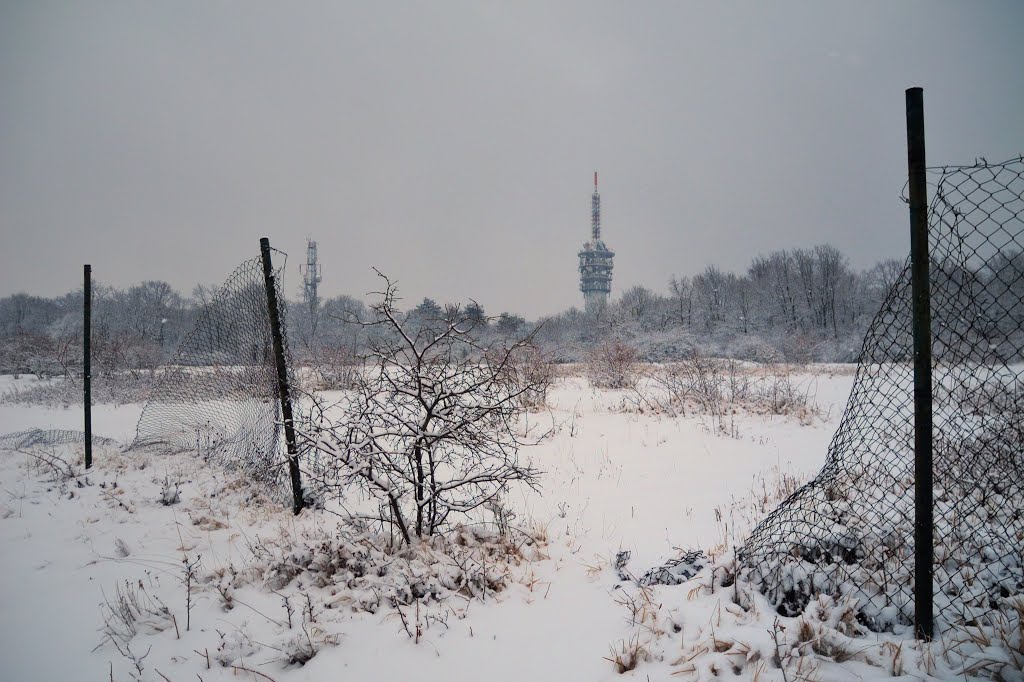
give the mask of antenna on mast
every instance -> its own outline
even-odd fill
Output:
[[[601,240],[601,198],[598,189],[598,174],[595,170],[591,210],[591,241],[585,243],[579,254],[580,288],[584,295],[586,313],[595,314],[605,306],[610,295],[614,253]]]

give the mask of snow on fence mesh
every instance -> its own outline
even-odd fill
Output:
[[[971,622],[1008,606],[1008,598],[1024,593],[1024,257],[1024,158],[1002,163],[935,169],[928,173],[934,195],[929,211],[930,286],[933,342],[934,542],[934,586],[937,629]],[[913,357],[909,261],[899,281],[890,292],[867,332],[855,381],[841,424],[830,445],[825,465],[817,477],[794,493],[755,529],[739,553],[743,572],[788,616],[801,612],[813,596],[823,593],[857,599],[860,620],[875,631],[913,623],[914,532]]]
[[[280,404],[266,288],[262,260],[258,257],[241,263],[209,302],[205,303],[195,326],[181,343],[171,361],[161,369],[157,385],[138,422],[136,437],[131,447],[147,446],[171,452],[194,451],[207,460],[229,468],[243,471],[249,477],[274,489],[286,483],[285,460],[280,430]],[[285,325],[284,297],[280,283],[283,266],[278,266],[274,277],[282,329]],[[287,339],[283,339],[288,360]]]
[[[39,446],[77,444],[84,446],[85,434],[83,430],[40,429],[36,428],[0,435],[0,450],[19,450]],[[111,445],[116,444],[116,440],[93,434],[92,438],[95,445]]]

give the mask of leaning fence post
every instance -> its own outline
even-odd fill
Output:
[[[906,89],[906,106],[909,180],[908,184],[911,243],[911,270],[914,361],[915,547],[915,630],[917,637],[930,641],[934,635],[933,592],[934,552],[933,543],[932,398],[931,316],[929,286],[929,257],[923,92],[920,87]]]
[[[92,431],[91,408],[91,264],[84,264],[83,332],[83,389],[84,427],[85,468],[89,469],[92,465]]]
[[[269,316],[276,364],[279,394],[283,418],[290,476],[293,495],[293,511],[297,515],[303,507],[303,495],[294,427],[293,416],[281,328],[276,286],[272,266],[269,239],[264,237],[260,241]]]

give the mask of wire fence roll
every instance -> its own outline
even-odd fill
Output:
[[[139,419],[133,447],[150,447],[169,452],[193,451],[206,460],[232,470],[239,470],[277,495],[287,492],[288,480],[281,428],[281,409],[265,281],[261,257],[243,262],[209,301],[203,303],[199,319],[177,349],[171,361],[159,370],[157,384]],[[282,327],[285,315],[281,276],[286,255],[278,251],[282,259],[274,278]],[[286,337],[284,346],[288,375],[292,374]]]
[[[1003,163],[930,169],[929,245],[932,348],[934,485],[934,604],[937,632],[955,625],[972,625],[1009,606],[1009,601],[1024,594],[1024,160],[1020,157]],[[821,471],[770,514],[752,533],[738,554],[743,574],[769,598],[783,615],[796,615],[820,593],[856,600],[859,620],[874,631],[885,631],[914,623],[914,449],[913,348],[909,260],[898,282],[888,294],[866,334],[851,395]]]

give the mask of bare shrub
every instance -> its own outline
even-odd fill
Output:
[[[77,478],[81,472],[80,467],[77,463],[69,462],[59,453],[56,446],[45,444],[38,445],[14,450],[31,458],[39,469],[49,474],[54,482],[63,483]]]
[[[163,480],[160,493],[157,499],[159,503],[165,506],[169,506],[177,504],[180,500],[180,481],[173,481],[166,475]]]
[[[174,621],[169,609],[155,597],[151,597],[140,584],[135,585],[128,581],[122,586],[117,584],[113,597],[107,597],[104,593],[104,601],[100,607],[104,624],[102,630],[104,636],[122,652],[128,651],[128,644],[140,631],[144,634],[153,634],[164,631],[174,626]]]
[[[786,365],[772,365],[754,366],[733,360],[723,360],[708,357],[692,348],[687,357],[681,362],[662,365],[649,373],[643,385],[637,391],[636,404],[676,416],[692,413],[710,416],[716,427],[724,428],[724,417],[740,410],[760,414],[809,416],[817,411],[807,390],[793,377]]]
[[[546,404],[548,392],[553,385],[557,376],[556,366],[549,356],[536,346],[530,344],[517,349],[512,355],[510,359],[511,380],[516,384],[528,387],[520,396],[520,402],[526,409],[534,409],[542,407]]]
[[[20,388],[14,387],[0,395],[0,402],[15,404],[36,404],[54,407],[68,407],[82,404],[83,386],[81,376],[77,374],[44,380]],[[154,385],[154,378],[146,373],[132,372],[121,372],[94,376],[91,385],[93,403],[98,404],[110,404],[119,405],[148,400]]]
[[[45,334],[22,334],[0,339],[0,373],[11,373],[17,378],[22,374],[31,374],[40,379],[63,374],[72,360],[74,345],[66,343],[66,339],[53,339]]]
[[[635,348],[619,340],[601,342],[590,351],[585,361],[584,372],[593,387],[608,389],[630,389],[635,387],[640,375],[639,354]]]
[[[819,347],[819,341],[810,335],[797,333],[784,338],[782,342],[782,351],[785,358],[788,362],[799,365],[805,365],[815,360],[820,354]]]
[[[223,632],[217,631],[221,641],[213,654],[213,659],[223,667],[232,668],[233,672],[244,669],[242,665],[244,659],[257,653],[262,647],[252,640],[242,628]]]
[[[380,501],[378,521],[396,528],[406,543],[436,534],[453,518],[463,516],[499,497],[513,480],[536,487],[538,471],[518,461],[519,447],[534,441],[521,430],[524,396],[541,391],[532,375],[514,370],[515,357],[531,344],[532,335],[505,345],[498,341],[485,346],[473,332],[478,323],[459,308],[447,309],[442,318],[402,317],[395,308],[396,288],[388,279],[380,301],[371,308],[375,319],[365,325],[374,328],[368,340],[367,372],[358,375],[355,388],[332,407],[315,398],[309,422],[300,428],[300,436],[316,460],[309,477],[323,490],[341,493],[350,486],[363,490]]]
[[[316,355],[312,360],[313,374],[310,389],[327,390],[352,390],[357,386],[359,378],[363,370],[363,361],[350,346],[341,345],[339,346],[325,346],[318,349]]]

